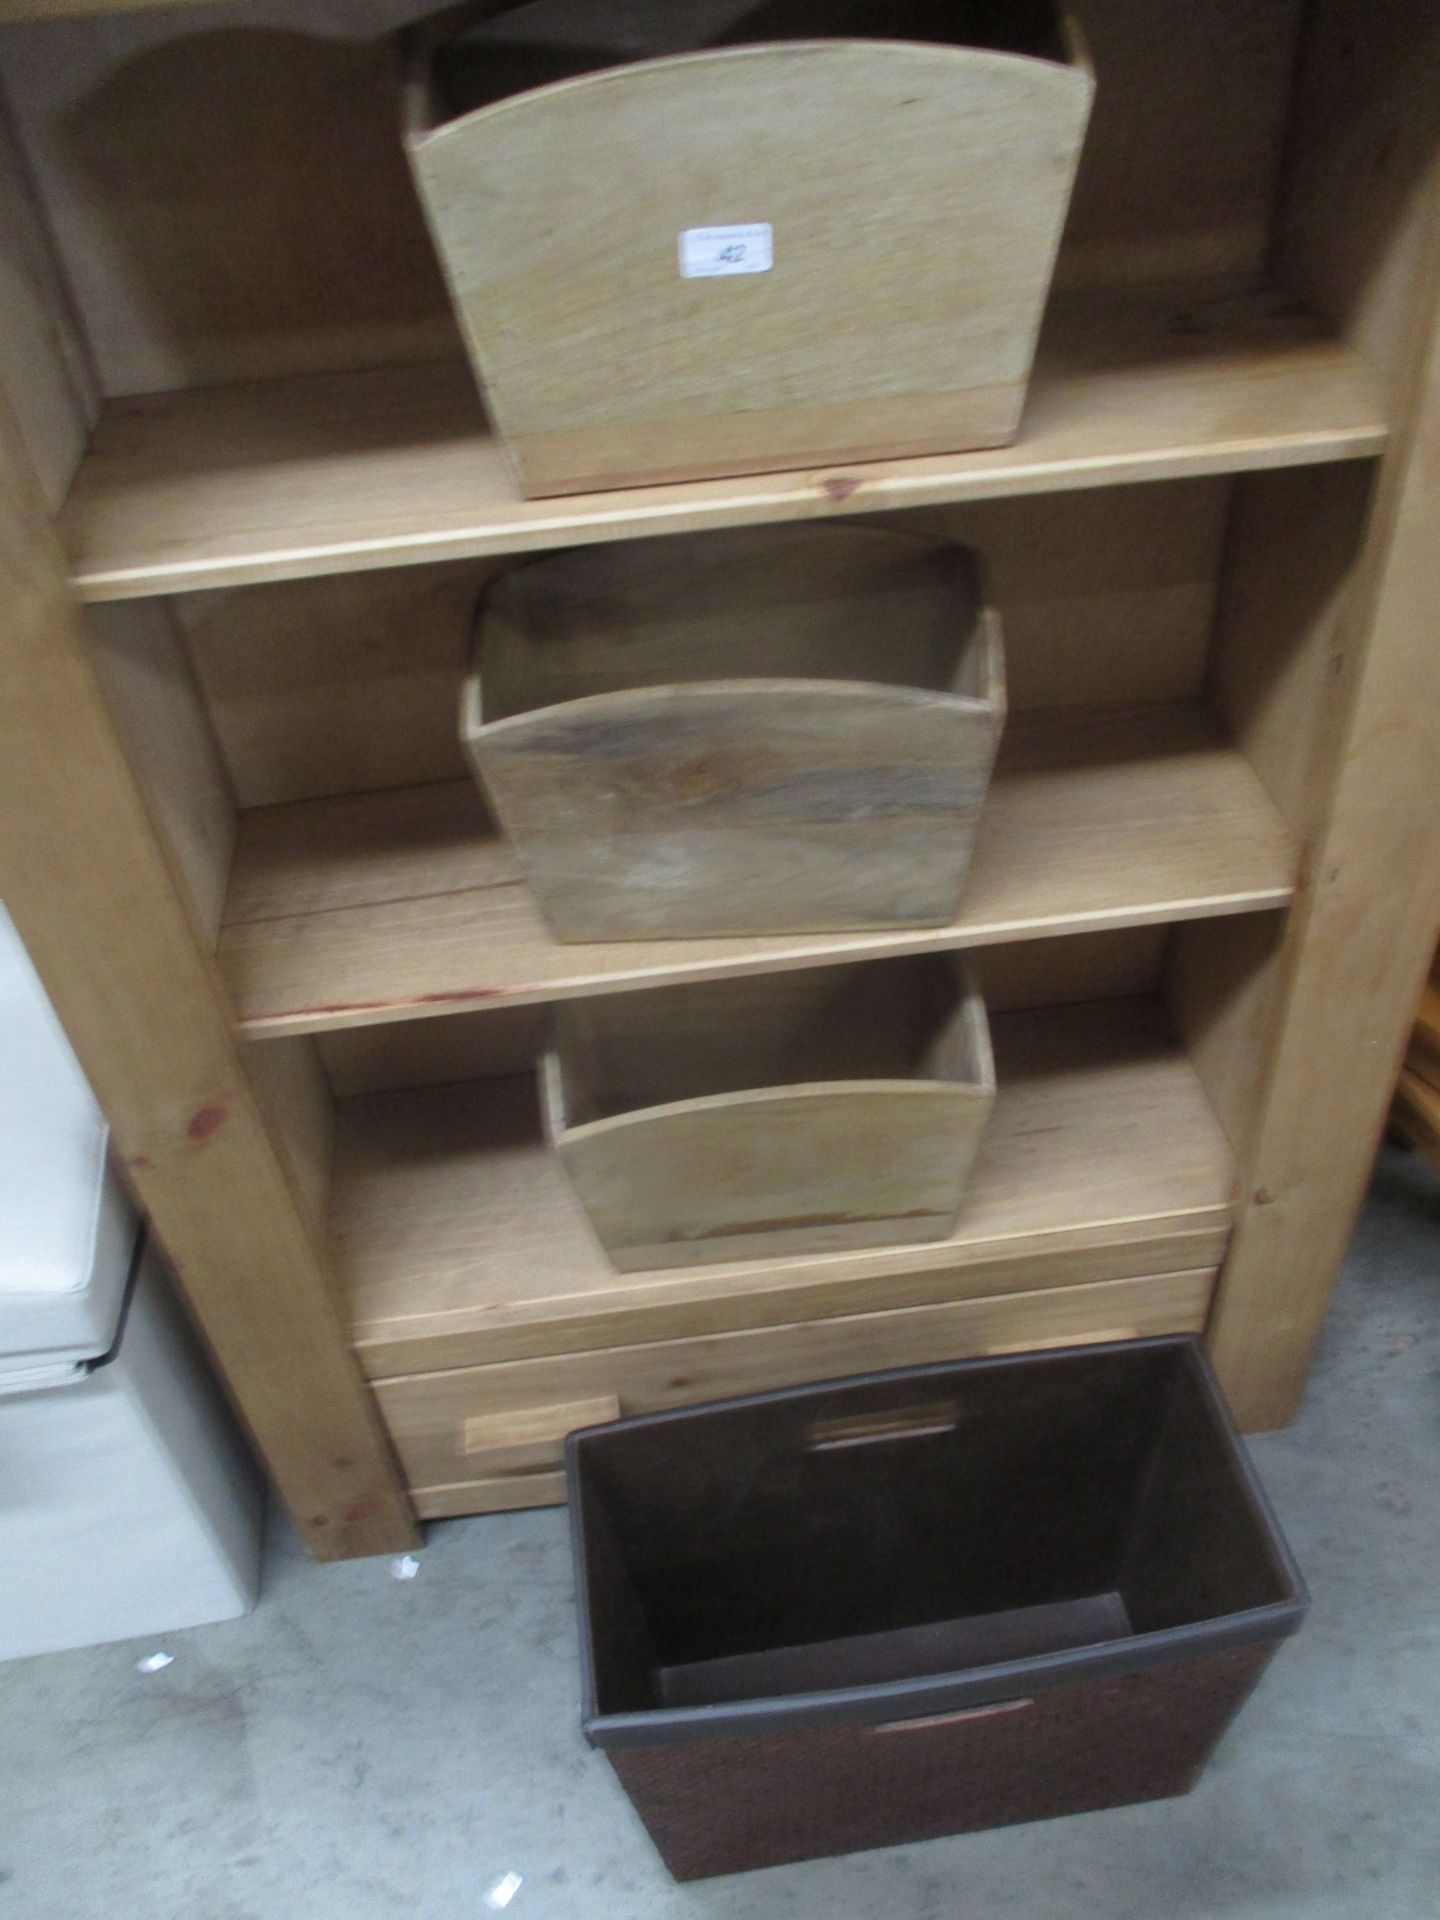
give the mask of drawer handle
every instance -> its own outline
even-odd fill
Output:
[[[608,1423],[621,1418],[619,1397],[608,1395],[584,1400],[522,1409],[464,1419],[461,1430],[461,1451],[467,1455],[498,1452],[529,1452],[547,1450],[553,1455],[568,1433],[588,1426]]]
[[[1034,1698],[1018,1698],[1013,1700],[935,1715],[894,1721],[879,1724],[872,1730],[877,1734],[890,1734],[930,1730],[1019,1712],[1034,1707]]]

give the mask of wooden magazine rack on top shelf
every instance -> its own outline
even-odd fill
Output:
[[[0,889],[113,1124],[115,1143],[279,1488],[317,1554],[396,1549],[420,1517],[556,1499],[566,1426],[741,1390],[979,1352],[1202,1327],[1246,1427],[1291,1419],[1366,1178],[1440,909],[1432,799],[1440,773],[1437,264],[1440,247],[1440,15],[1424,0],[1076,0],[1098,81],[1093,116],[1019,438],[1002,448],[525,501],[488,432],[400,146],[393,39],[410,6],[266,8],[262,26],[230,9],[0,0],[3,437],[0,441]],[[1010,718],[960,909],[941,928],[561,945],[552,939],[468,781],[455,718],[476,598],[505,555],[673,532],[895,512],[895,526],[973,544],[1004,625]],[[962,947],[986,997],[995,1042],[996,1104],[950,1238],[619,1274],[603,1257],[543,1135],[533,1076],[553,1002]]]

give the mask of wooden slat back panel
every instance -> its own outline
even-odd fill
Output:
[[[176,602],[241,807],[464,777],[457,709],[475,602],[485,581],[506,563],[485,559],[185,595]],[[1221,478],[924,509],[889,518],[904,529],[948,535],[977,547],[1005,627],[1007,690],[1011,710],[1176,700],[1194,696],[1203,685],[1230,484]]]

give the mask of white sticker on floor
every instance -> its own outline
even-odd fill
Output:
[[[161,1671],[174,1662],[174,1656],[165,1651],[158,1651],[136,1661],[136,1670],[141,1673],[148,1674]]]
[[[397,1580],[413,1580],[418,1574],[421,1565],[415,1556],[407,1553],[394,1559],[392,1566],[392,1577]]]
[[[511,1870],[494,1883],[484,1897],[484,1905],[492,1910],[501,1910],[508,1907],[523,1883],[523,1876]]]
[[[769,272],[773,263],[773,230],[768,222],[730,227],[706,227],[682,230],[679,236],[679,269],[682,277],[693,278]]]

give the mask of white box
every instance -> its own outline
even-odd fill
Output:
[[[158,1248],[145,1246],[130,1199],[107,1163],[108,1130],[5,910],[0,906],[0,1567],[0,1659],[179,1629],[244,1613],[257,1594],[262,1492],[260,1478],[170,1291]]]

